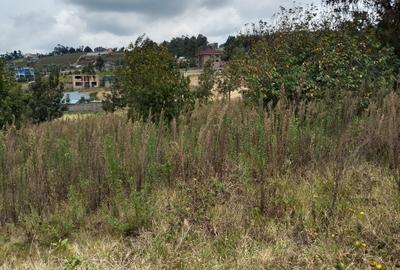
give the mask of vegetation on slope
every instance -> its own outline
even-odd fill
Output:
[[[282,101],[274,109],[260,110],[245,106],[241,103],[215,104],[195,110],[192,114],[184,115],[168,124],[127,120],[125,115],[117,114],[99,118],[95,116],[73,121],[57,121],[18,130],[12,128],[1,134],[0,142],[0,184],[2,192],[0,207],[1,236],[0,262],[7,268],[30,268],[34,263],[44,268],[62,267],[66,269],[187,268],[267,268],[290,269],[297,268],[367,268],[371,262],[391,270],[400,262],[399,168],[398,155],[400,132],[400,97],[391,93],[382,104],[371,104],[365,114],[359,116],[353,106],[358,100],[348,99],[333,109],[318,103],[298,107]],[[99,234],[107,244],[98,242]]]

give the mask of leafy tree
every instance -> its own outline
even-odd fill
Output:
[[[92,63],[87,64],[89,65],[83,67],[82,72],[83,73],[89,75],[95,75],[96,73],[95,68]]]
[[[227,63],[222,72],[221,75],[218,80],[217,85],[217,91],[230,101],[231,96],[231,92],[235,91],[239,89],[241,85],[241,79],[242,75],[241,72],[241,65],[240,60],[234,59],[232,59]]]
[[[13,56],[14,54],[14,59],[18,59],[23,58],[23,55],[21,51],[19,49],[18,51],[14,51]]]
[[[94,50],[94,52],[104,52],[107,50],[105,48],[101,47],[96,47]]]
[[[90,53],[94,51],[88,46],[87,45],[84,49],[85,54],[86,53]]]
[[[103,58],[100,56],[98,57],[97,58],[95,64],[96,69],[100,71],[102,71],[103,70],[105,66],[105,62]]]
[[[27,104],[29,100],[29,94],[23,91],[16,83],[11,73],[4,67],[4,63],[0,58],[0,129],[9,124],[14,124],[19,126],[23,120],[27,117]]]
[[[216,73],[213,67],[213,60],[209,60],[205,63],[204,67],[203,72],[199,77],[199,86],[197,87],[196,96],[202,104],[203,103],[207,103],[212,96],[213,94],[212,90],[213,90],[216,80]]]
[[[223,45],[224,47],[224,59],[225,61],[229,61],[232,57],[233,53],[233,51],[237,45],[236,43],[236,39],[237,40],[235,36],[229,36],[227,40]]]
[[[190,66],[194,66],[196,64],[193,60],[198,52],[208,47],[208,42],[207,38],[203,35],[199,34],[196,38],[196,36],[189,37],[189,36],[174,37],[170,42],[165,41],[160,45],[167,47],[169,51],[173,56],[178,57],[184,57],[189,60]]]
[[[253,25],[253,32],[251,33],[241,33],[236,36],[229,36],[227,40],[223,45],[224,49],[224,53],[223,60],[225,61],[229,61],[235,57],[235,55],[249,52],[250,49],[252,45],[253,45],[262,39],[258,34],[256,28],[255,30],[255,25]]]
[[[103,109],[107,112],[114,112],[121,108],[127,107],[126,106],[126,98],[123,94],[121,84],[119,80],[115,80],[111,88],[111,92],[104,95],[105,99],[102,103],[102,105]]]
[[[6,54],[2,55],[1,54],[1,58],[3,58],[8,61],[12,60],[17,59],[23,58],[23,55],[21,51],[20,50],[16,51],[16,50],[10,53],[8,51]]]
[[[53,52],[55,55],[68,54],[69,52],[69,48],[63,45],[59,44],[54,48]]]
[[[59,71],[53,71],[47,76],[37,76],[36,81],[30,85],[29,89],[31,96],[29,103],[30,111],[30,118],[33,123],[39,123],[52,120],[58,118],[62,116],[65,109],[64,105],[61,104],[61,100],[63,96],[64,88],[59,79]]]
[[[400,1],[398,0],[325,0],[327,3],[337,7],[339,11],[343,12],[348,13],[352,11],[351,7],[361,4],[368,11],[373,10],[378,17],[378,22],[377,26],[378,34],[382,43],[394,47],[397,55],[400,56]]]
[[[176,61],[166,48],[157,44],[146,38],[140,37],[135,44],[130,46],[130,50],[125,53],[125,65],[119,74],[123,95],[126,99],[126,103],[129,109],[129,117],[132,118],[136,112],[140,117],[145,118],[151,113],[154,120],[158,119],[162,112],[167,120],[177,117],[182,111],[191,109],[193,102],[193,96],[189,88],[189,80],[182,75],[178,69]]]
[[[381,91],[391,91],[393,86],[397,63],[391,48],[383,48],[374,31],[368,27],[359,27],[360,23],[356,21],[343,24],[338,29],[332,29],[330,21],[324,21],[317,23],[313,19],[318,14],[308,11],[291,11],[281,13],[280,24],[273,27],[261,22],[259,29],[253,34],[259,39],[252,44],[248,52],[240,59],[243,79],[249,90],[242,93],[246,99],[257,103],[261,101],[265,104],[272,102],[276,103],[281,96],[283,87],[287,98],[294,101],[320,99],[333,103],[349,94],[356,96],[361,100],[359,105],[364,108],[372,98],[379,98]]]

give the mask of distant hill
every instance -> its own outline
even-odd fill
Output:
[[[84,53],[73,53],[71,54],[58,55],[52,56],[48,56],[40,57],[37,61],[33,61],[28,59],[22,59],[14,60],[13,63],[16,67],[31,66],[37,69],[46,68],[44,67],[54,65],[62,67],[67,67],[74,64],[85,65],[95,62],[97,56],[88,56]],[[107,55],[103,55],[101,56],[105,61],[118,62],[122,61],[124,53],[117,52]]]

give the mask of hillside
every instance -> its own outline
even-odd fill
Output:
[[[34,67],[36,68],[40,68],[47,65],[53,65],[66,66],[74,64],[80,57],[84,55],[85,54],[79,53],[75,53],[73,54],[69,54],[52,56],[48,56],[40,58],[39,59],[35,64]]]
[[[96,60],[96,56],[87,56],[83,53],[74,53],[72,54],[68,54],[51,56],[47,56],[41,57],[36,61],[33,62],[26,59],[19,59],[14,61],[15,66],[19,67],[28,66],[32,66],[37,69],[40,69],[49,66],[54,65],[62,67],[67,67],[74,64],[85,65],[92,63]],[[103,55],[102,58],[106,61],[118,62],[122,61],[123,57],[123,53],[115,53],[108,55]]]

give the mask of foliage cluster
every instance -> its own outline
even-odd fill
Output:
[[[217,73],[214,69],[213,66],[213,62],[214,61],[210,60],[205,63],[203,70],[203,72],[199,77],[199,85],[196,90],[196,97],[199,101],[201,103],[206,103],[210,100],[213,95],[213,91],[217,80]]]
[[[323,20],[320,14],[312,9],[308,10],[299,8],[288,10],[282,9],[276,24],[272,25],[261,22],[237,39],[247,40],[248,45],[244,47],[236,47],[236,60],[228,63],[224,81],[229,82],[238,78],[235,73],[240,75],[241,83],[249,90],[243,92],[244,97],[257,104],[261,102],[265,105],[271,102],[276,103],[279,98],[281,89],[285,88],[286,98],[299,102],[320,99],[324,99],[329,103],[350,95],[360,97],[360,108],[365,109],[370,101],[379,99],[392,89],[396,81],[400,62],[391,47],[386,47],[381,44],[372,24],[366,17],[354,17],[352,21],[343,21],[339,18]]]
[[[31,84],[29,91],[31,97],[29,101],[29,115],[31,122],[35,123],[39,123],[52,120],[58,118],[62,116],[65,109],[60,103],[64,92],[64,88],[60,81],[59,75],[58,71],[52,71],[49,75],[45,76],[38,76],[34,83]]]
[[[14,125],[19,127],[25,122],[39,123],[61,117],[64,109],[61,103],[63,92],[63,87],[59,80],[59,73],[56,71],[52,71],[48,76],[41,75],[37,76],[35,81],[29,85],[29,89],[25,90],[16,82],[12,73],[7,69],[2,61],[0,61],[0,129],[1,129],[8,125]]]
[[[358,13],[370,14],[375,17],[377,22],[376,33],[382,43],[392,47],[395,49],[395,53],[400,57],[400,37],[398,34],[400,30],[400,2],[396,0],[330,0],[325,0],[326,3],[335,7],[338,12],[347,14]]]
[[[14,123],[18,125],[24,119],[26,112],[27,105],[29,100],[29,95],[18,86],[15,80],[13,75],[4,67],[4,63],[0,58],[0,109],[1,107],[0,116],[0,128],[6,125],[12,124]]]
[[[161,45],[165,46],[172,55],[176,57],[185,57],[189,62],[189,66],[193,67],[196,63],[195,58],[197,53],[203,49],[207,48],[208,44],[208,40],[206,36],[199,34],[196,38],[196,36],[189,37],[189,36],[176,37],[169,41],[164,41]]]
[[[163,115],[168,121],[177,116],[182,112],[192,108],[194,101],[194,97],[189,88],[189,79],[184,77],[181,73],[178,67],[175,59],[168,51],[166,47],[159,45],[148,39],[141,37],[129,49],[125,54],[125,66],[118,71],[119,81],[117,85],[120,89],[115,89],[108,97],[105,103],[104,109],[115,110],[117,107],[127,105],[129,110],[129,117],[132,118],[138,116],[143,119],[147,119],[150,115],[155,122]]]

